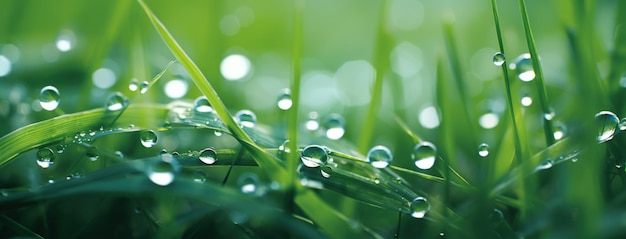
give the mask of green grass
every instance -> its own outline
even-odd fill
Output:
[[[136,238],[622,238],[626,181],[624,139],[616,119],[593,119],[602,109],[624,117],[625,40],[624,21],[626,14],[623,1],[525,1],[435,2],[404,0],[380,2],[285,1],[257,2],[230,1],[182,3],[146,1],[85,4],[75,0],[63,0],[62,6],[6,1],[0,7],[0,74],[4,58],[11,61],[11,69],[0,80],[0,162],[0,237],[57,238],[113,237]],[[236,53],[249,59],[252,69],[240,80],[228,80],[220,65],[223,58]],[[536,79],[523,83],[509,67],[516,56],[528,52]],[[415,145],[430,142],[437,148],[431,169],[418,169],[413,154]],[[37,102],[39,90],[48,84],[59,88],[60,104],[54,111],[44,111]],[[345,117],[344,135],[339,140],[326,137],[325,117],[335,112]],[[394,160],[381,169],[369,163],[368,150],[378,144],[390,148]],[[100,68],[111,69],[116,78],[110,87],[100,88],[92,73]],[[318,145],[326,158],[315,168],[304,158],[306,146]],[[253,126],[247,126],[234,117],[242,109],[252,110],[258,119]],[[288,87],[292,104],[289,109],[279,109],[276,104],[279,92]],[[69,30],[74,34],[68,51],[54,44]],[[150,82],[145,94],[129,88],[130,79]],[[122,95],[120,108],[106,109],[107,101],[114,92]],[[611,139],[598,143],[599,130],[615,129]],[[194,99],[205,97],[211,108],[195,108]],[[498,52],[504,54],[504,64],[493,66],[492,56]],[[534,103],[523,107],[520,97],[531,96]],[[488,144],[488,155],[479,155],[479,145]],[[171,90],[187,88],[181,97],[172,96]],[[556,136],[557,125],[565,127],[563,139]],[[52,164],[47,168],[43,158],[50,151]],[[319,129],[308,129],[307,121],[318,123]],[[434,106],[435,116],[421,111]],[[150,145],[148,131],[157,135]],[[554,119],[543,117],[554,109]],[[188,85],[167,88],[174,82]]]

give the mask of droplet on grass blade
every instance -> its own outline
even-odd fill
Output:
[[[496,66],[502,66],[505,62],[505,58],[504,54],[500,52],[497,52],[493,55],[492,60],[493,64]]]
[[[245,173],[240,176],[237,181],[237,184],[242,192],[245,194],[256,194],[259,186],[259,181],[258,177],[254,174],[250,173]]]
[[[489,145],[485,143],[483,143],[479,145],[478,150],[478,155],[481,157],[487,157],[489,154]]]
[[[37,164],[42,168],[48,168],[53,165],[55,160],[55,156],[53,150],[49,148],[45,147],[47,148],[42,148],[38,150],[36,154],[37,160]]]
[[[372,147],[369,151],[367,155],[368,160],[371,165],[377,168],[384,168],[388,166],[391,162],[393,158],[391,151],[386,147],[381,145],[377,145],[377,146]]]
[[[142,81],[139,86],[140,94],[144,94],[148,91],[150,84],[148,81]]]
[[[337,140],[341,138],[345,133],[345,121],[343,117],[341,115],[337,114],[332,114],[328,116],[324,122],[325,133],[326,137],[332,140]]]
[[[51,111],[56,109],[60,102],[60,94],[56,87],[52,86],[46,86],[41,89],[40,93],[39,98],[40,105],[44,110]]]
[[[287,110],[291,108],[293,103],[292,101],[290,89],[288,88],[284,88],[278,98],[277,105],[281,110]]]
[[[595,115],[596,122],[596,126],[598,130],[597,139],[600,143],[605,142],[612,139],[618,130],[619,125],[620,121],[618,117],[612,112],[608,111],[601,111]]]
[[[412,201],[410,206],[411,212],[411,216],[415,218],[423,218],[430,209],[430,205],[425,198],[421,197],[417,197]]]
[[[134,92],[138,90],[139,88],[139,83],[138,79],[134,78],[129,82],[129,86],[128,87],[131,92]]]
[[[533,101],[531,97],[529,96],[526,96],[522,97],[520,101],[522,105],[527,107],[528,106],[532,105]]]
[[[431,143],[426,141],[418,144],[414,147],[411,157],[414,161],[414,164],[419,168],[425,170],[432,168],[434,165],[436,160],[437,150],[435,146]]]
[[[302,150],[301,157],[300,157],[302,162],[305,166],[313,168],[322,166],[322,165],[326,163],[328,159],[328,154],[326,150],[322,146],[316,145],[309,145]]]
[[[105,101],[105,106],[106,110],[111,111],[118,111],[123,109],[127,107],[129,102],[127,98],[119,92],[115,92],[108,97],[106,103]]]
[[[253,128],[255,125],[257,121],[256,115],[252,111],[248,110],[240,110],[235,114],[235,118],[239,123],[240,127],[242,127]]]
[[[144,130],[140,132],[140,140],[142,145],[147,148],[150,148],[156,145],[158,138],[157,134],[152,130]]]
[[[170,157],[166,157],[152,164],[150,164],[146,172],[150,180],[154,183],[160,186],[166,186],[170,184],[174,181],[177,171],[177,163],[174,158]]]
[[[332,176],[333,172],[333,168],[329,165],[325,165],[321,167],[320,171],[321,175],[325,178],[330,178]]]
[[[620,131],[622,131],[626,130],[626,118],[622,118],[619,123],[619,127]]]
[[[510,69],[515,71],[519,79],[526,82],[532,81],[535,77],[535,73],[533,68],[531,59],[530,54],[526,53],[524,53],[514,60],[516,61],[510,65]]]
[[[208,100],[205,96],[201,96],[197,98],[196,98],[194,102],[194,109],[196,112],[203,113],[208,113],[213,112],[213,109]]]
[[[99,159],[98,150],[96,147],[89,147],[86,152],[85,154],[90,161],[97,161]]]
[[[210,148],[203,149],[200,153],[199,157],[200,161],[208,165],[212,165],[213,164],[218,160],[216,151],[214,149]]]
[[[204,183],[206,181],[207,177],[205,173],[201,170],[200,171],[199,169],[195,171],[192,176],[193,177],[193,181],[197,183]]]

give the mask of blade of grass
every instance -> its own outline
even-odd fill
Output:
[[[624,102],[623,100],[626,96],[626,88],[620,87],[621,83],[621,80],[626,78],[626,1],[618,1],[616,9],[616,16],[615,21],[616,25],[614,30],[615,32],[615,37],[613,43],[613,47],[610,60],[611,62],[610,71],[608,77],[609,86],[612,88],[617,89],[613,96],[613,103],[616,104],[616,109],[619,112],[623,112],[624,108]]]
[[[25,227],[24,226],[5,215],[4,214],[0,214],[0,223],[2,223],[3,227],[3,231],[7,232],[6,231],[8,226],[12,231],[16,233],[21,237],[32,238],[37,238],[41,239],[45,238],[41,236]]]

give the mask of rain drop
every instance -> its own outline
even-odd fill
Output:
[[[414,161],[415,165],[419,168],[425,170],[432,168],[435,163],[437,152],[436,146],[429,142],[421,142],[414,147],[411,157]]]
[[[282,90],[282,91],[278,98],[277,104],[280,110],[287,110],[291,108],[293,103],[292,101],[290,89],[286,88]]]
[[[255,125],[257,121],[256,116],[252,111],[248,110],[240,110],[235,114],[235,118],[239,123],[241,127],[253,128]]]
[[[48,168],[54,164],[55,155],[54,154],[53,150],[49,148],[42,148],[38,150],[36,154],[37,158],[37,164],[42,168]]]
[[[139,86],[140,94],[144,94],[148,91],[150,84],[148,81],[144,81],[139,84]]]
[[[526,82],[532,81],[535,77],[535,72],[534,72],[530,55],[531,54],[525,53],[516,58],[515,61],[510,66],[511,70],[515,70],[516,73],[519,79]]]
[[[345,132],[344,126],[345,128],[345,121],[343,117],[341,115],[337,114],[330,114],[326,119],[323,125],[326,131],[325,133],[326,137],[332,140],[337,140],[341,138],[344,134]]]
[[[497,66],[502,66],[505,62],[505,57],[503,53],[499,52],[498,52],[494,54],[492,60],[494,65]]]
[[[141,143],[144,147],[149,148],[153,147],[157,142],[158,137],[156,133],[152,130],[145,130],[140,132],[140,139]]]
[[[199,159],[204,163],[208,165],[212,165],[213,164],[218,160],[216,151],[214,149],[210,148],[206,148],[200,152]]]
[[[45,110],[50,111],[55,110],[59,104],[60,100],[60,94],[56,87],[52,86],[46,86],[41,89],[39,99],[41,107]]]
[[[411,212],[411,216],[415,218],[423,218],[430,209],[430,205],[425,198],[421,197],[416,197],[411,203],[410,208]]]
[[[478,150],[478,155],[482,157],[487,157],[489,154],[489,145],[485,143],[483,143],[479,145]]]
[[[598,130],[597,139],[600,142],[605,142],[612,139],[616,133],[619,126],[620,121],[618,117],[612,112],[608,111],[601,111],[595,115],[596,122]]]
[[[134,78],[130,80],[130,82],[128,87],[130,91],[134,92],[138,90],[139,88],[139,83],[138,79]]]
[[[328,154],[326,150],[322,146],[316,145],[309,145],[302,150],[301,159],[302,163],[306,166],[312,168],[319,167],[326,163],[326,162],[328,158]]]
[[[196,112],[205,113],[213,112],[213,109],[208,100],[205,96],[201,96],[197,98],[196,98],[194,102],[194,109]]]
[[[367,158],[371,165],[377,168],[384,168],[388,166],[391,162],[393,157],[391,152],[387,147],[380,145],[378,145],[373,147],[368,151]]]
[[[121,110],[127,107],[129,102],[128,100],[125,96],[118,92],[111,94],[108,98],[105,104],[105,106],[106,110],[111,111],[116,111]]]

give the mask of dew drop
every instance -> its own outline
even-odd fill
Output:
[[[116,157],[123,158],[124,156],[124,154],[120,151],[115,151],[114,154]]]
[[[332,167],[328,165],[323,165],[325,166],[322,166],[320,171],[322,176],[325,178],[329,178],[331,177],[333,173],[333,169]]]
[[[41,107],[45,110],[50,111],[55,110],[59,104],[60,100],[60,94],[56,87],[52,86],[46,86],[41,89],[39,99]]]
[[[497,114],[493,113],[486,113],[479,118],[479,122],[480,126],[486,129],[492,129],[496,127],[498,125],[499,121],[499,117]]]
[[[546,113],[544,113],[544,119],[549,121],[554,119],[555,115],[555,113],[551,108],[550,111]]]
[[[218,160],[216,151],[214,149],[210,148],[206,148],[200,152],[199,159],[204,163],[208,165],[212,165],[213,164]]]
[[[301,156],[301,160],[304,165],[311,168],[319,167],[326,163],[328,158],[328,154],[326,150],[322,146],[316,145],[309,145],[302,150]]]
[[[411,157],[414,161],[414,164],[419,168],[425,170],[432,168],[435,163],[437,152],[436,146],[429,142],[421,142],[414,147]]]
[[[54,164],[55,155],[52,149],[45,147],[47,148],[42,148],[38,150],[36,154],[37,158],[37,164],[42,168],[48,168]]]
[[[152,130],[145,130],[140,132],[140,139],[141,143],[144,147],[149,148],[153,147],[157,142],[158,138],[157,134]]]
[[[553,165],[553,161],[549,159],[548,159],[544,161],[539,165],[537,166],[535,170],[543,170],[551,168]]]
[[[130,82],[128,87],[130,91],[134,92],[138,90],[139,88],[139,83],[138,79],[134,78],[130,80]]]
[[[202,113],[206,113],[213,112],[214,109],[213,109],[208,100],[205,96],[201,96],[197,98],[196,98],[194,102],[194,110],[197,112]]]
[[[619,126],[620,122],[619,118],[612,112],[608,111],[601,111],[595,115],[596,126],[598,130],[597,139],[600,142],[605,142],[612,139],[616,133]]]
[[[187,93],[188,89],[188,84],[186,81],[179,79],[176,79],[168,81],[164,87],[164,91],[167,97],[168,97],[172,99],[177,99],[181,98]]]
[[[326,137],[332,140],[336,140],[341,139],[345,132],[344,126],[345,128],[345,121],[343,117],[341,115],[337,114],[332,114],[328,116],[324,122],[325,133]]]
[[[281,158],[285,159],[290,151],[289,146],[290,140],[285,140],[278,148],[278,156]]]
[[[487,157],[489,154],[489,145],[485,143],[483,143],[479,145],[478,150],[478,155],[482,157]]]
[[[626,118],[622,118],[619,123],[619,127],[620,131],[622,131],[626,130]]]
[[[491,225],[494,227],[498,226],[498,225],[504,221],[504,217],[503,212],[496,208],[494,208],[488,219]]]
[[[286,88],[282,90],[282,91],[278,98],[277,104],[280,110],[287,110],[291,108],[293,103],[292,101],[290,89]]]
[[[230,80],[232,81],[241,79],[248,75],[251,69],[251,64],[249,60],[245,56],[238,54],[234,54],[228,56],[224,58],[220,64],[220,71],[222,75],[226,80]]]
[[[306,122],[305,124],[305,128],[310,131],[314,131],[319,129],[319,123],[317,119],[318,117],[318,113],[314,111],[308,114],[309,118]]]
[[[193,176],[193,181],[197,183],[204,183],[206,181],[207,177],[205,173],[201,170],[200,171],[199,169],[195,171],[192,176]]]
[[[493,56],[492,60],[494,65],[497,66],[502,66],[505,62],[505,56],[504,54],[500,52],[496,52]]]
[[[127,107],[129,102],[127,98],[125,96],[118,92],[111,94],[108,98],[105,104],[105,106],[106,110],[111,111],[118,111],[123,109]]]
[[[255,125],[257,121],[256,116],[252,111],[248,110],[240,110],[235,114],[235,118],[239,123],[241,127],[253,128]]]
[[[411,212],[411,216],[415,218],[423,218],[430,209],[430,205],[425,198],[421,197],[417,197],[412,201],[410,206]]]
[[[89,147],[86,152],[85,154],[90,161],[97,161],[99,159],[98,150],[96,147]]]
[[[553,135],[555,140],[559,140],[563,139],[566,135],[566,127],[562,124],[555,124],[555,129]]]
[[[535,72],[534,72],[530,55],[531,54],[525,53],[516,58],[515,61],[510,66],[511,69],[515,71],[519,79],[526,82],[532,81],[535,77]]]
[[[245,194],[253,194],[257,192],[259,185],[259,181],[258,177],[254,174],[250,173],[245,173],[240,176],[237,181],[237,184],[241,191]]]
[[[154,183],[160,186],[166,186],[173,182],[175,178],[176,170],[176,162],[170,157],[167,159],[172,161],[159,160],[157,163],[151,164],[147,170],[148,178]]]
[[[144,94],[148,91],[150,84],[148,81],[142,81],[139,85],[140,94]]]
[[[531,97],[529,96],[526,96],[522,97],[520,101],[522,105],[527,107],[531,105],[532,105],[533,101]]]
[[[368,151],[367,158],[371,165],[377,168],[384,168],[388,166],[391,162],[393,157],[391,152],[387,147],[380,145],[378,145],[373,147]]]

